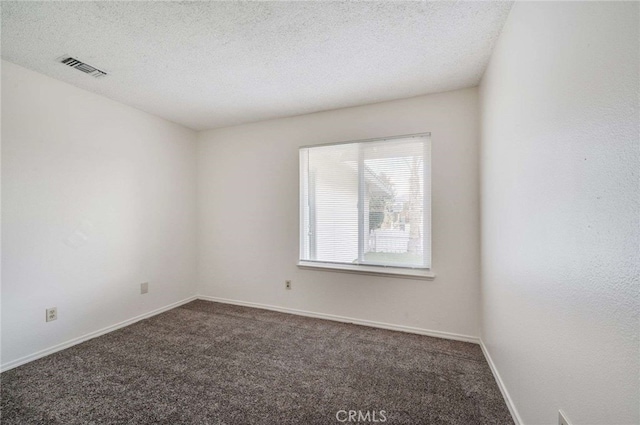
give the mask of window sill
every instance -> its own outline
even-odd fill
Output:
[[[427,280],[434,280],[436,275],[431,270],[423,269],[397,268],[359,265],[341,264],[324,263],[305,261],[298,261],[298,268],[306,269],[321,270],[335,272],[362,274],[385,277],[390,277],[414,279]]]

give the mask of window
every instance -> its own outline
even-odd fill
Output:
[[[300,266],[422,277],[431,277],[430,157],[430,133],[300,148]]]

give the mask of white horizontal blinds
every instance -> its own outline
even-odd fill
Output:
[[[311,257],[309,250],[309,233],[310,229],[309,204],[308,206],[309,198],[308,193],[309,189],[308,178],[308,149],[300,149],[299,154],[299,166],[300,180],[299,184],[300,196],[300,209],[299,213],[300,221],[300,234],[299,259],[310,259]]]
[[[307,149],[307,180],[308,194],[305,204],[307,228],[306,235],[307,260],[341,263],[351,263],[358,258],[358,183],[357,166],[358,144],[344,144],[342,145],[325,146]]]
[[[430,268],[430,228],[427,199],[429,195],[428,172],[428,135],[416,136],[304,148],[301,151],[301,260],[322,262],[422,268]]]
[[[431,185],[431,140],[430,135],[424,136],[423,158],[424,168],[423,172],[424,180],[424,209],[423,252],[425,268],[432,269],[432,253],[431,249],[432,245],[432,228],[431,205],[432,198]]]

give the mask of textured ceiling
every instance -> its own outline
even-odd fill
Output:
[[[477,85],[511,7],[511,2],[146,2],[14,2],[2,1],[2,57],[6,60],[198,130],[408,97]],[[55,61],[62,54],[68,54],[110,73],[107,77],[96,79]]]

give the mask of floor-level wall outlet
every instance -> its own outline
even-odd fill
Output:
[[[148,293],[149,289],[149,283],[147,282],[143,282],[145,283],[141,283],[140,288],[140,292],[141,294],[145,294]]]
[[[46,322],[48,322],[53,321],[57,319],[57,307],[51,307],[53,308],[46,309]]]
[[[285,282],[285,286],[287,290],[291,290],[292,288],[291,280],[286,280]]]
[[[559,410],[558,420],[558,424],[561,425],[571,425],[569,421],[567,420],[566,415],[562,410]]]

